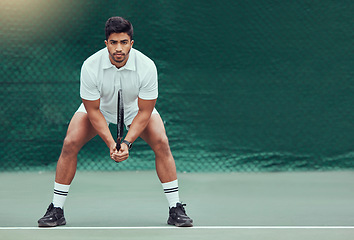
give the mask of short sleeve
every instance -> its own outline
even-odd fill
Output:
[[[97,85],[97,79],[94,75],[92,71],[90,71],[90,69],[86,61],[84,63],[81,69],[80,84],[80,94],[81,98],[87,100],[92,100],[90,101],[96,100],[100,98],[100,93]]]
[[[158,76],[156,67],[154,63],[152,61],[150,66],[148,70],[141,80],[141,86],[139,90],[139,98],[146,100],[150,100],[157,99],[158,95]]]

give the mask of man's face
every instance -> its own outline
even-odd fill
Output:
[[[113,33],[109,36],[108,40],[105,40],[105,43],[109,52],[109,57],[112,64],[119,68],[125,65],[129,57],[129,53],[133,45],[134,41],[130,39],[129,35],[126,33]]]

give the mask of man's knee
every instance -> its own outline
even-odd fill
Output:
[[[73,154],[77,154],[80,150],[82,146],[81,147],[80,140],[74,137],[68,136],[66,136],[63,143],[62,154],[69,155]]]
[[[169,142],[167,136],[165,135],[163,135],[158,137],[154,145],[153,149],[156,155],[157,154],[169,154],[170,152]]]

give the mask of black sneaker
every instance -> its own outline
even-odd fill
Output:
[[[185,212],[184,206],[186,206],[186,204],[177,203],[176,207],[174,207],[170,208],[169,213],[169,218],[167,222],[170,225],[174,225],[178,227],[192,227],[193,225],[193,220],[186,215],[186,210]]]
[[[65,221],[64,214],[63,209],[62,209],[58,207],[54,207],[53,203],[51,203],[48,208],[44,216],[38,220],[38,227],[53,227],[63,225],[67,224],[66,223],[66,219]]]

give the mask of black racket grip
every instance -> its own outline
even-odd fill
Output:
[[[116,147],[117,151],[119,151],[121,147],[121,138],[118,138],[117,141]]]

